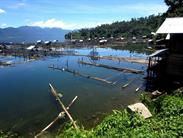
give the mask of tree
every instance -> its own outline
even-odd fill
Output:
[[[183,0],[165,0],[165,2],[167,5],[168,7],[169,5],[169,8],[167,12],[168,15],[171,16],[182,16],[183,1]]]
[[[174,7],[178,6],[181,6],[183,4],[183,0],[165,0],[165,2],[168,6],[172,7],[176,6]]]

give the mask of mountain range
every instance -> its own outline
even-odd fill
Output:
[[[5,28],[0,28],[0,42],[9,42],[20,43],[24,42],[27,43],[32,42],[36,42],[38,40],[49,41],[55,40],[64,41],[65,34],[66,34],[71,31],[70,30],[66,30],[59,28],[44,28],[28,26],[20,26],[22,27],[15,28],[11,27]]]

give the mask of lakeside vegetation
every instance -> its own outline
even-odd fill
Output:
[[[84,129],[81,125],[77,132],[69,122],[62,131],[58,133],[56,137],[59,138],[102,138],[100,137],[107,138],[112,138],[114,137],[119,138],[123,137],[127,138],[131,137],[142,138],[150,137],[148,138],[161,137],[166,137],[168,138],[179,137],[183,135],[183,88],[180,88],[168,94],[165,94],[155,99],[151,99],[151,97],[148,93],[146,94],[142,94],[140,98],[143,103],[148,107],[153,115],[151,118],[147,119],[143,118],[137,114],[132,114],[128,113],[126,109],[120,110],[113,110],[113,113],[105,117],[103,121],[98,125],[96,127],[89,130]],[[9,138],[18,137],[18,135],[15,135],[9,132],[7,133],[0,132],[0,138]]]
[[[145,94],[141,96],[141,101],[146,105],[147,105],[153,115],[153,117],[146,119],[143,118],[137,114],[131,114],[129,113],[125,110],[117,111],[119,110],[114,110],[112,114],[106,117],[99,125],[92,129],[88,130],[85,130],[82,126],[77,132],[71,125],[71,124],[66,126],[64,131],[57,136],[57,138],[68,138],[72,137],[77,138],[108,138],[119,137],[119,138],[123,137],[128,138],[132,137],[143,138],[150,137],[148,138],[161,137],[165,137],[170,138],[175,137],[179,137],[183,135],[183,121],[182,123],[183,117],[183,88],[181,88],[172,92],[172,93],[168,95],[166,94],[157,98],[158,99],[151,99],[149,95],[145,95]]]

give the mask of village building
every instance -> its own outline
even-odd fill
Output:
[[[149,68],[153,67],[153,66],[157,65],[161,66],[161,73],[159,74],[163,74],[172,78],[181,79],[183,76],[183,17],[177,17],[173,18],[167,18],[163,23],[158,30],[157,29],[156,35],[161,35],[165,37],[165,45],[164,49],[161,49],[149,56]]]

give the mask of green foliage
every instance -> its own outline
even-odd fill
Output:
[[[141,94],[140,97],[141,102],[145,104],[147,106],[152,108],[150,109],[154,108],[154,106],[150,97],[148,94]]]
[[[163,100],[160,105],[161,105],[160,112],[163,113],[164,116],[176,115],[180,113],[181,110],[183,110],[183,102],[182,98],[173,96],[166,96]]]
[[[171,17],[182,17],[183,15],[183,0],[165,0],[165,2],[167,5],[168,7],[169,5],[169,8],[166,14],[166,16]]]
[[[163,21],[165,19],[160,15],[156,16],[154,15],[150,15],[152,16],[141,18],[132,18],[131,21],[127,21],[115,22],[111,24],[104,24],[95,28],[87,29],[81,29],[81,30],[66,34],[65,38],[69,40],[72,33],[72,36],[78,35],[79,39],[85,39],[90,38],[94,39],[96,37],[103,37],[107,38],[114,37],[119,37],[123,36],[128,37],[132,37],[134,36],[141,37],[144,35],[149,35],[152,31],[156,31],[157,29]]]
[[[65,35],[66,40],[67,39],[80,39],[81,38],[81,34],[78,32],[71,32]]]
[[[18,135],[11,132],[4,132],[0,130],[0,138],[18,138],[19,137],[20,138]]]
[[[71,137],[78,138],[119,138],[123,137],[126,138],[155,138],[153,137],[161,138],[165,138],[163,137],[170,138],[179,137],[183,136],[183,108],[182,89],[178,89],[171,94],[173,95],[165,95],[158,98],[154,101],[152,101],[148,95],[142,95],[141,98],[142,102],[146,103],[146,105],[153,107],[155,110],[155,114],[150,118],[145,120],[145,119],[141,117],[137,114],[131,114],[129,113],[125,110],[120,111],[116,110],[114,110],[112,114],[108,116],[95,128],[90,130],[86,130],[83,128],[81,128],[77,131],[72,128],[74,127],[68,126],[64,132],[57,137],[63,137],[67,138]]]
[[[93,136],[93,131],[92,130],[88,131],[83,129],[85,128],[81,127],[77,130],[74,129],[71,123],[66,125],[64,130],[62,131],[64,132],[55,137],[58,138],[92,138]]]
[[[181,6],[183,4],[183,0],[165,0],[165,3],[169,6],[173,6],[171,7],[176,6]]]
[[[123,111],[112,111],[115,112],[111,115],[105,118],[103,122],[98,126],[97,126],[95,130],[94,128],[95,136],[100,137],[112,137],[110,136],[119,137],[128,137],[130,136],[129,131],[132,129],[134,129],[143,125],[144,121],[144,119],[136,114],[131,115],[125,110]]]
[[[180,88],[174,91],[173,90],[173,94],[174,96],[183,98],[183,88]]]

